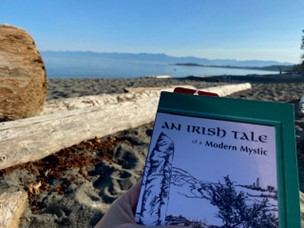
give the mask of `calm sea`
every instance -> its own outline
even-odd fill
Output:
[[[63,59],[57,58],[55,59],[49,58],[44,59],[47,72],[49,78],[135,78],[145,76],[165,75],[169,75],[173,77],[200,76],[234,75],[264,74],[274,74],[279,72],[268,71],[222,68],[204,67],[178,66],[167,63],[136,61],[121,60],[105,59],[96,61],[80,59],[71,61],[68,59]]]

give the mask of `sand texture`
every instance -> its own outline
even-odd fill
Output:
[[[9,192],[24,191],[28,193],[28,201],[25,212],[21,218],[20,227],[93,227],[106,211],[113,201],[121,194],[132,186],[141,177],[152,130],[152,122],[136,128],[127,130],[101,138],[94,138],[65,149],[38,161],[0,170],[0,192],[5,191]],[[169,79],[165,78],[159,79],[154,78],[124,79],[48,79],[48,101],[60,100],[64,98],[103,94],[124,93],[127,87],[139,87],[173,85],[190,85],[199,88],[242,82],[251,82],[252,89],[229,95],[230,97],[281,102],[292,102],[296,104],[304,93],[304,82],[302,78],[279,80],[251,77],[246,80],[242,79],[238,81],[223,76],[216,79],[196,78]],[[304,117],[297,115],[295,124],[298,154],[300,190],[304,192]]]

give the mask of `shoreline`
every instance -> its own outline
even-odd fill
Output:
[[[137,128],[127,130],[101,138],[90,139],[78,144],[60,151],[41,160],[10,168],[0,171],[0,191],[10,191],[21,190],[29,193],[29,198],[27,206],[19,227],[56,227],[60,226],[81,227],[93,227],[115,199],[134,184],[141,176],[152,130],[153,123],[149,123]],[[48,79],[48,101],[89,95],[124,93],[126,87],[157,87],[167,85],[183,85],[188,84],[200,89],[207,87],[225,84],[246,82],[239,80],[225,81],[227,76],[222,76],[223,81],[205,81],[207,78],[143,78],[121,79],[99,78]],[[252,77],[248,82],[252,83],[252,89],[236,93],[228,96],[232,98],[251,99],[278,102],[291,102],[296,103],[304,93],[304,80],[295,82],[289,80],[263,83],[260,78]],[[296,116],[295,126],[298,151],[299,165],[300,188],[304,193],[304,117]],[[30,185],[41,183],[38,193],[30,193]]]
[[[296,83],[304,83],[304,75],[276,74],[272,75],[248,75],[244,76],[234,75],[206,76],[197,76],[175,77],[167,78],[169,77],[150,77],[128,78],[47,78],[48,89],[47,100],[58,99],[91,95],[107,94],[120,93],[126,93],[125,88],[130,87],[159,87],[169,85],[191,85],[199,89],[207,87],[215,86],[234,83],[241,83],[248,82],[254,84],[269,83],[273,84]]]

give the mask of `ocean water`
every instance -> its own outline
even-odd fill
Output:
[[[202,76],[232,75],[241,75],[264,74],[274,74],[279,72],[267,71],[224,68],[205,67],[183,66],[177,66],[172,63],[153,62],[111,59],[84,59],[78,58],[69,59],[56,57],[58,58],[45,58],[44,60],[46,67],[48,78],[136,78],[146,76],[165,75],[169,75],[173,77]]]

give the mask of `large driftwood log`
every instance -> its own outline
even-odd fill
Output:
[[[19,220],[25,209],[27,198],[27,193],[18,191],[20,192],[10,193],[4,193],[0,194],[0,228],[17,228],[19,225]]]
[[[158,96],[148,96],[144,94],[142,97],[134,101],[127,101],[115,104],[111,104],[101,107],[93,107],[85,109],[58,112],[53,114],[29,118],[17,121],[6,122],[0,123],[0,169],[12,166],[18,164],[38,160],[58,151],[63,148],[71,146],[84,140],[96,137],[100,137],[114,133],[123,130],[139,126],[153,120],[155,115],[158,102]]]
[[[62,109],[52,114],[41,116],[33,117],[21,120],[0,123],[0,169],[2,169],[15,165],[41,159],[64,148],[77,144],[84,140],[109,135],[127,129],[136,127],[154,120],[158,103],[160,91],[146,91],[141,93],[113,95],[107,99],[104,105],[101,105],[97,102],[89,102],[87,101],[73,104],[73,110]],[[244,87],[240,86],[241,90]]]
[[[32,38],[25,30],[6,25],[0,25],[0,120],[14,120],[37,115],[42,110],[46,96],[46,73],[44,64]]]

